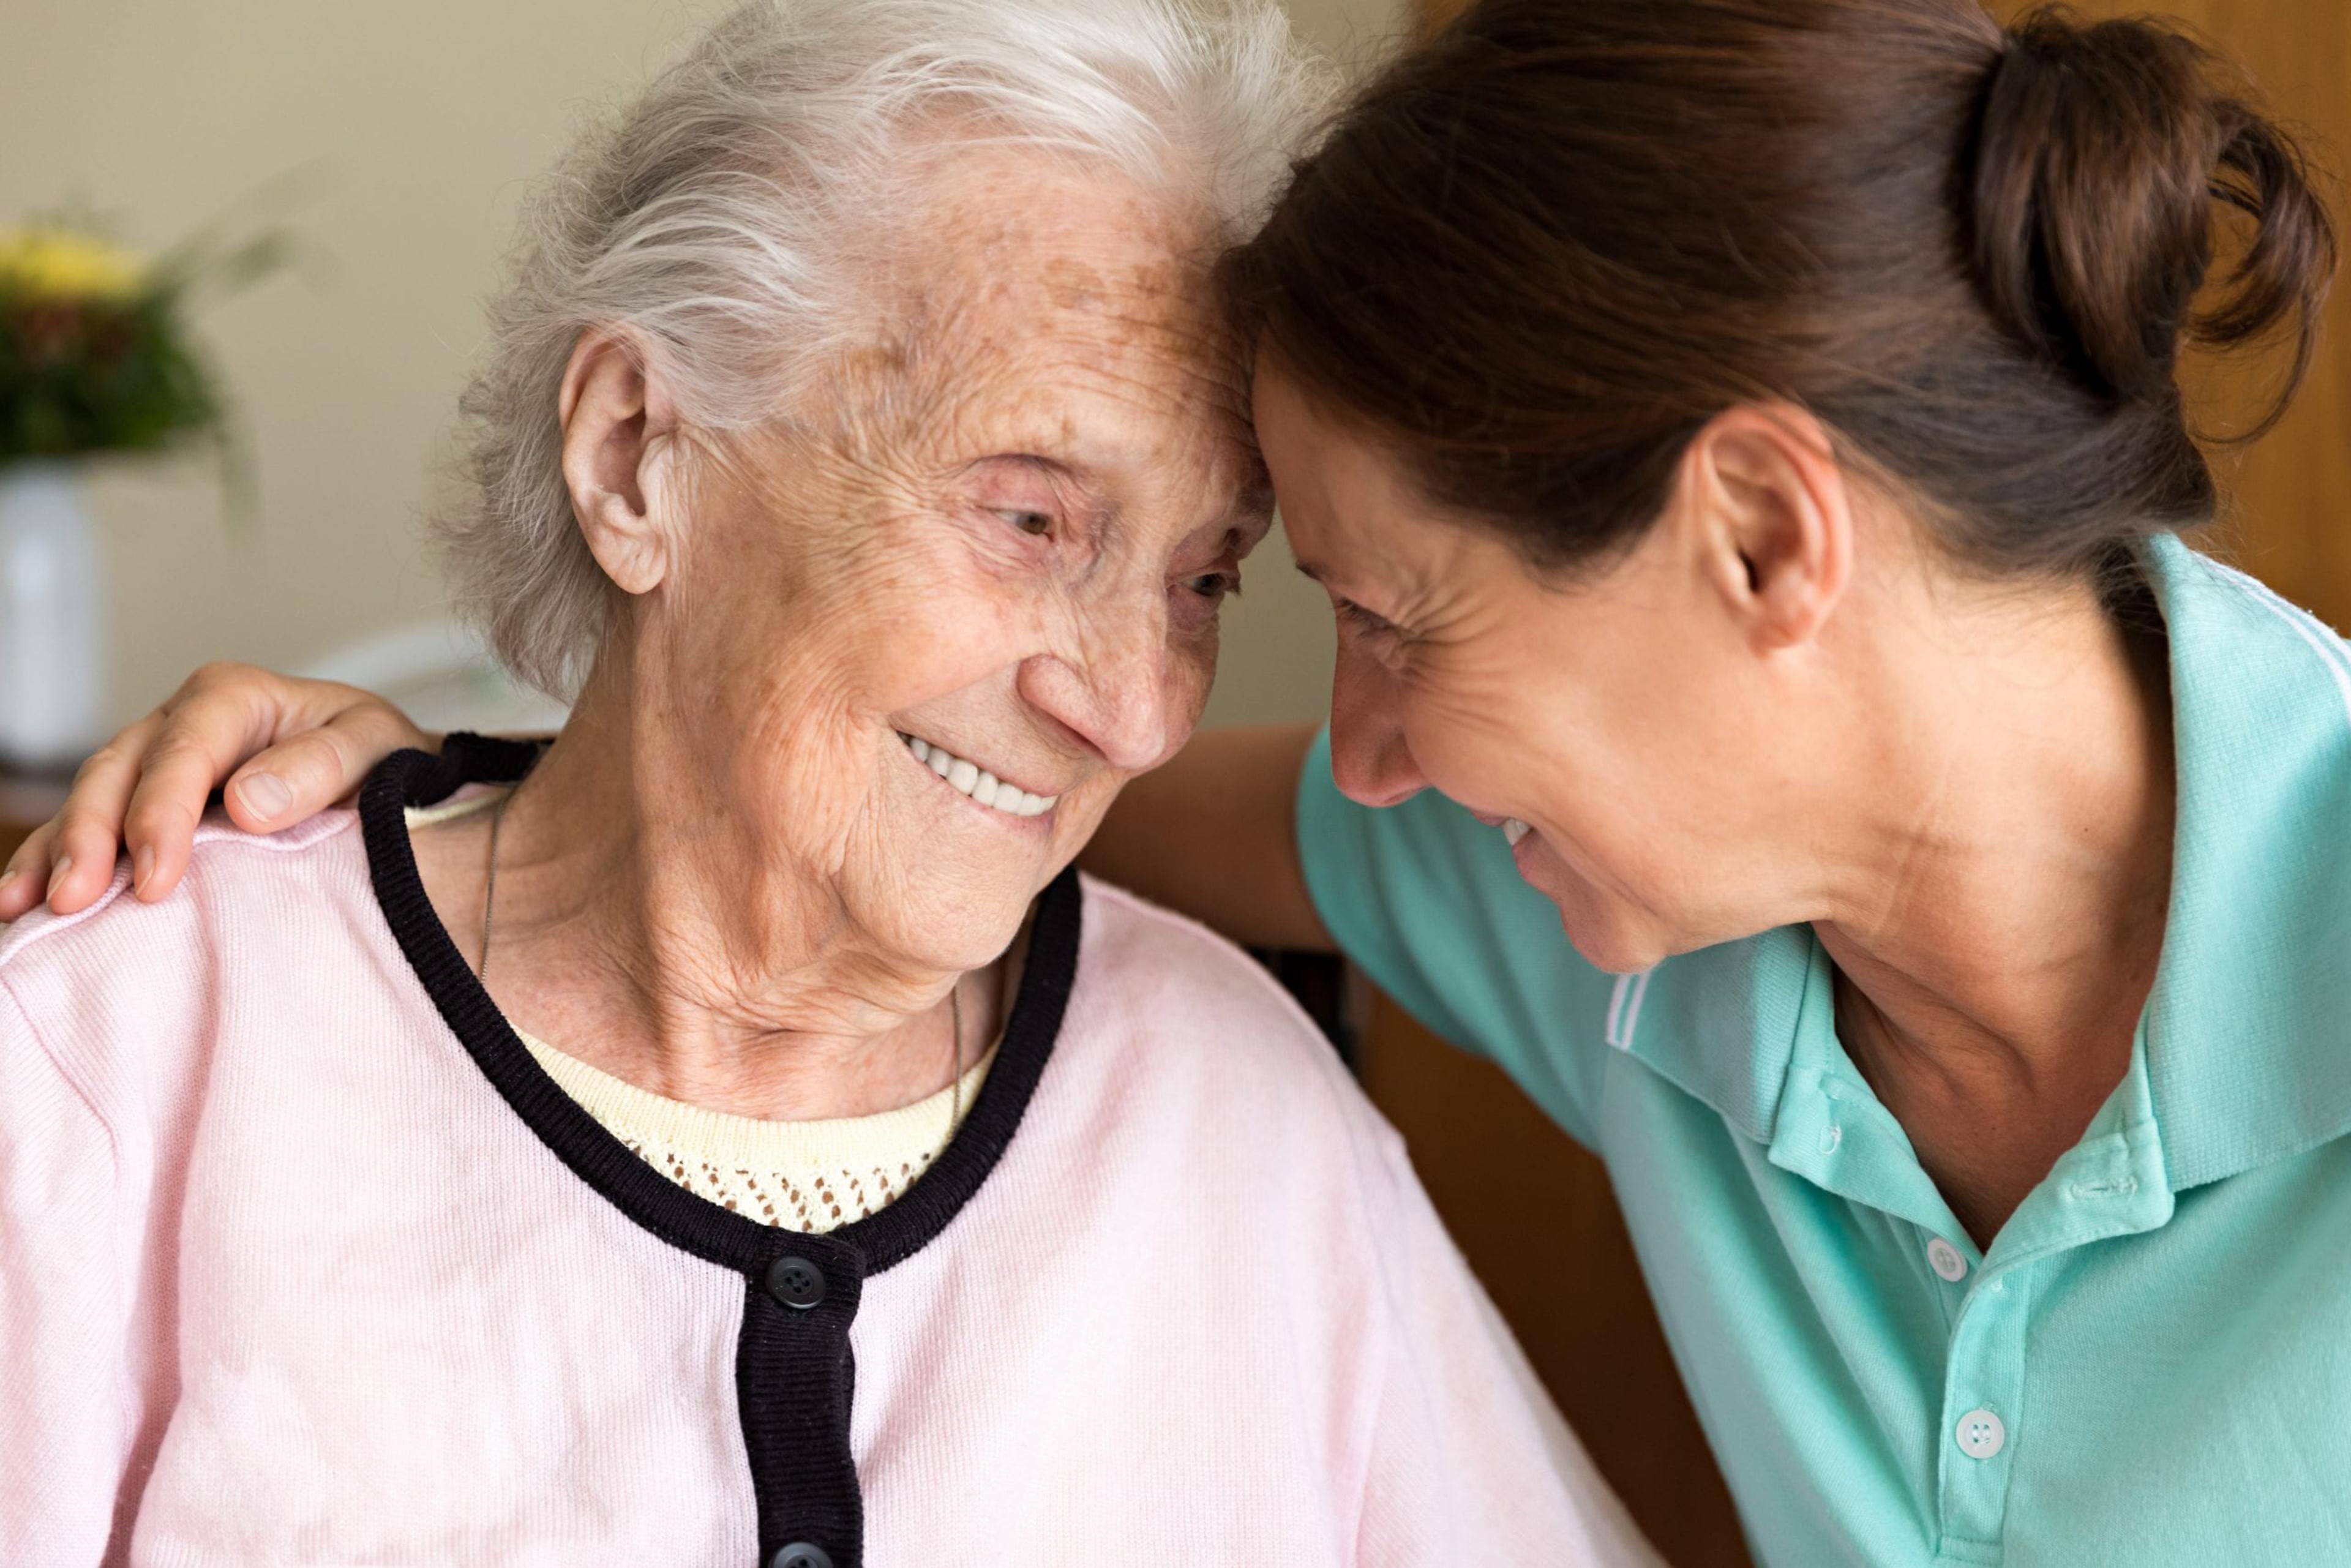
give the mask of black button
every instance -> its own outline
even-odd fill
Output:
[[[797,1310],[807,1310],[821,1304],[827,1295],[824,1276],[816,1265],[794,1255],[777,1259],[768,1269],[766,1279],[767,1289],[779,1302]],[[814,1546],[797,1545],[786,1551],[805,1551],[817,1553],[804,1563],[794,1559],[789,1568],[830,1568],[830,1560]],[[781,1555],[774,1561],[780,1565],[786,1563]]]
[[[770,1561],[770,1568],[832,1568],[832,1560],[821,1548],[809,1542],[795,1542],[780,1548]]]

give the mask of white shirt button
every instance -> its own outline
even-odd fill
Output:
[[[2001,1452],[2005,1444],[2005,1427],[2000,1417],[1990,1410],[1979,1408],[1960,1416],[1957,1429],[1957,1442],[1964,1454],[1980,1460],[1991,1459]]]
[[[1969,1266],[1966,1259],[1951,1243],[1940,1237],[1930,1239],[1927,1249],[1928,1260],[1935,1273],[1947,1282],[1957,1282],[1965,1277]]]

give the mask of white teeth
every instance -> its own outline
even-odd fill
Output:
[[[983,805],[1016,817],[1031,817],[1042,814],[1056,803],[1059,796],[1040,797],[996,778],[969,762],[916,737],[901,736],[914,756],[956,789]]]
[[[1529,824],[1517,819],[1508,819],[1501,824],[1501,830],[1509,844],[1514,848],[1531,830]]]

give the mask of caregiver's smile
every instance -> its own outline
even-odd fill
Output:
[[[1224,329],[1257,350],[1253,397],[1231,400],[1165,267],[1050,252],[1102,207],[979,195],[942,235],[980,284],[935,315],[999,307],[1008,278],[1046,281],[944,400],[856,422],[862,444],[773,465],[786,478],[834,466],[829,505],[733,509],[779,580],[813,584],[742,646],[826,645],[732,683],[777,718],[723,772],[838,927],[912,967],[986,956],[1095,824],[1088,867],[1259,948],[1337,947],[1405,1012],[1502,1069],[1602,1161],[1761,1563],[2279,1564],[2351,1562],[2345,1355],[2351,1239],[2351,739],[2343,696],[2351,645],[2175,536],[2212,521],[2221,497],[2198,425],[2268,429],[2255,409],[2196,404],[2258,379],[2178,374],[2189,356],[2284,340],[2272,419],[2314,358],[2338,246],[2300,142],[2257,107],[2244,72],[2161,20],[2084,21],[2055,6],[2006,26],[1973,0],[1475,0],[1383,70],[1288,179],[1267,220],[1216,264]],[[279,831],[359,784],[351,755],[426,738],[379,703],[248,673],[205,677],[121,737],[0,892],[0,911],[96,899],[126,822],[144,899],[167,894],[220,760],[282,785],[242,826]],[[1250,462],[1227,415],[1246,402],[1301,569],[1328,592],[1339,628],[1328,737],[1271,725],[1181,742],[1214,650],[1200,609],[1249,538]],[[653,711],[716,750],[737,744],[703,658]],[[1303,1149],[1286,1116],[1235,1136],[1254,1091],[1218,1108],[1217,1154]],[[1413,1562],[1506,1562],[1456,1533],[1496,1511],[1455,1503]],[[726,917],[779,907],[722,842],[708,874]],[[1409,1258],[1396,1287],[1348,1322],[1421,1301],[1426,1271]],[[1504,1188],[1527,1206],[1547,1256],[1560,1204]],[[331,715],[340,744],[286,742]],[[1422,1416],[1483,1408],[1456,1388]],[[1189,1558],[1256,1560],[1195,1539]]]
[[[1534,831],[1529,823],[1520,819],[1501,816],[1470,808],[1466,808],[1479,821],[1500,831],[1508,844],[1515,850]]]
[[[742,0],[535,195],[520,278],[492,306],[493,348],[466,400],[465,485],[444,522],[455,581],[509,666],[578,698],[549,746],[459,737],[386,762],[332,832],[197,847],[188,896],[0,936],[0,1560],[47,1566],[162,1552],[235,1562],[422,1561],[486,1567],[558,1542],[569,1561],[860,1568],[940,1563],[1301,1563],[1330,1568],[1652,1568],[1655,1561],[1563,1427],[1332,1043],[1243,951],[1071,866],[1123,788],[1186,747],[1216,669],[1218,611],[1271,515],[1214,261],[1258,222],[1319,114],[1321,78],[1271,0]]]
[[[1331,595],[1339,629],[1330,727],[1334,774],[1344,793],[1365,805],[1393,806],[1433,788],[1501,835],[1520,877],[1554,904],[1567,936],[1593,964],[1620,972],[1645,968],[1667,955],[1740,934],[1741,915],[1710,898],[1707,822],[1724,814],[1707,782],[1732,764],[1692,748],[1712,739],[1658,723],[1658,715],[1716,704],[1719,666],[1694,655],[1692,637],[1653,610],[1674,585],[1643,550],[1616,564],[1606,592],[1589,592],[1589,574],[1560,578],[1534,570],[1505,539],[1466,520],[1440,527],[1382,444],[1345,421],[1332,419],[1276,361],[1260,361],[1255,380],[1255,421],[1299,566]]]

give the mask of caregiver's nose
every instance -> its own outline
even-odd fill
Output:
[[[1400,804],[1426,788],[1427,782],[1411,751],[1399,720],[1394,678],[1374,662],[1343,648],[1334,675],[1330,726],[1332,779],[1343,795],[1361,804],[1376,808]]]

